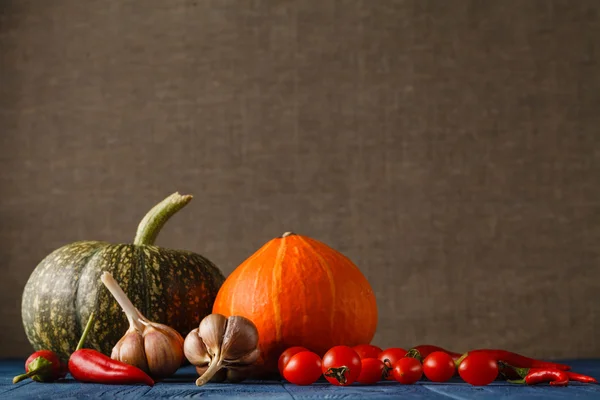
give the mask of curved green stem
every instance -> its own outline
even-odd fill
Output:
[[[136,245],[153,245],[160,231],[166,222],[176,213],[191,201],[194,196],[188,195],[181,195],[178,193],[174,193],[166,198],[155,206],[147,213],[138,226],[135,238],[133,243]]]
[[[454,361],[455,365],[456,368],[458,369],[463,360],[468,356],[468,352],[466,353],[464,353],[461,357]]]
[[[30,370],[28,373],[22,374],[14,377],[12,381],[13,384],[15,384],[19,382],[35,375],[40,371],[38,370]]]
[[[12,383],[15,384],[25,379],[32,377],[39,374],[43,378],[44,375],[51,371],[52,363],[43,357],[38,357],[32,361],[28,366],[29,370],[27,373],[16,376],[13,378]]]
[[[93,324],[94,318],[94,312],[92,312],[89,317],[86,325],[77,346],[75,351],[76,351],[80,350],[83,346],[91,328]]]

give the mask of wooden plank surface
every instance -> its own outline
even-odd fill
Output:
[[[392,399],[396,398],[411,399],[425,398],[436,399],[474,399],[478,400],[500,398],[513,400],[522,399],[554,399],[563,398],[600,399],[600,386],[574,383],[565,388],[543,385],[532,387],[510,384],[506,382],[497,382],[485,387],[473,387],[464,383],[457,379],[443,384],[420,382],[415,385],[402,385],[395,382],[382,382],[376,385],[368,386],[353,385],[349,387],[336,387],[324,382],[302,387],[278,381],[251,381],[238,384],[208,384],[202,387],[195,387],[194,382],[196,375],[192,367],[184,367],[173,377],[152,387],[133,385],[108,385],[79,383],[70,378],[54,383],[40,383],[27,380],[13,386],[12,377],[23,371],[23,360],[2,360],[0,364],[0,398],[21,399],[59,399],[66,400],[88,398],[150,399],[155,398],[173,399],[198,397],[216,399],[242,399],[303,400],[323,398],[351,400],[356,399]],[[567,362],[573,366],[574,370],[600,378],[600,360],[573,360]]]

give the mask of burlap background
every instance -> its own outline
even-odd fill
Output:
[[[600,356],[600,1],[326,1],[208,1],[0,0],[0,265],[0,356],[21,356],[31,351],[20,323],[20,293],[35,264],[56,247],[81,239],[132,241],[138,220],[151,205],[175,190],[196,195],[194,201],[164,229],[158,244],[201,252],[228,273],[263,243],[289,229],[321,240],[351,256],[371,282],[379,300],[380,319],[375,343],[385,346],[432,342],[459,350],[487,346],[503,347],[539,356]]]

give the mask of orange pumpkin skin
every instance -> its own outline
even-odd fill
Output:
[[[253,321],[258,329],[261,354],[262,373],[275,373],[278,357],[287,348],[293,346],[303,346],[322,356],[328,349],[336,345],[353,346],[370,342],[375,334],[378,316],[375,296],[368,281],[356,266],[344,255],[315,239],[287,232],[281,237],[269,241],[233,271],[220,288],[213,307],[213,312],[225,315],[241,315]]]

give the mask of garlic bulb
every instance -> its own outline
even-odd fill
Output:
[[[189,362],[195,366],[200,376],[196,382],[199,387],[211,380],[218,381],[226,380],[238,382],[244,379],[248,369],[258,358],[260,354],[258,347],[258,331],[253,322],[241,316],[232,316],[228,318],[220,314],[210,314],[201,321],[199,327],[191,331],[186,337],[184,344],[184,353]],[[223,367],[227,372],[219,372]]]
[[[135,307],[110,273],[104,272],[100,279],[119,304],[127,316],[130,326],[125,334],[113,348],[110,358],[138,367],[155,379],[161,379],[173,375],[184,361],[183,344],[184,340],[178,332],[169,326],[149,321]]]

